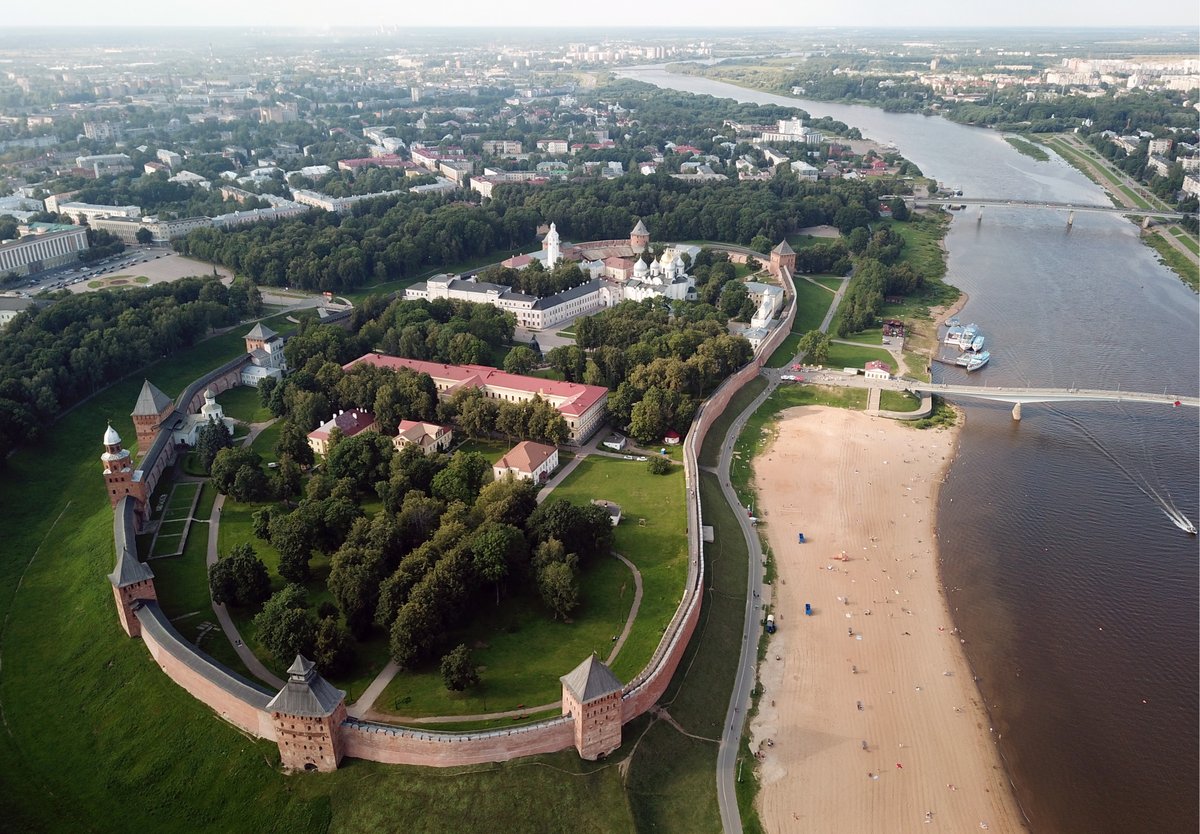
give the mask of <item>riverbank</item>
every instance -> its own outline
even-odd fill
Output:
[[[846,409],[807,407],[785,411],[775,440],[754,462],[755,483],[778,573],[769,603],[779,626],[759,671],[764,692],[752,728],[752,744],[761,751],[759,809],[765,828],[770,832],[920,830],[927,817],[942,831],[988,830],[1014,832],[1025,831],[939,581],[935,518],[938,490],[955,451],[958,429],[924,432]]]

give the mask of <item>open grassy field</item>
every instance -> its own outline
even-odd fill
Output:
[[[757,376],[740,389],[732,398],[726,409],[713,423],[705,437],[698,458],[698,463],[702,466],[715,467],[719,462],[721,449],[732,422],[767,386],[767,380],[761,376]]]
[[[705,521],[714,527],[715,540],[704,547],[707,559],[706,592],[699,624],[672,683],[660,702],[689,737],[662,720],[655,720],[644,734],[629,765],[627,788],[638,830],[684,834],[716,834],[721,831],[715,788],[715,769],[718,744],[731,692],[740,650],[745,596],[747,592],[747,548],[732,510],[723,500],[716,475],[700,474],[700,494]],[[626,738],[630,736],[635,725],[626,727]]]
[[[644,463],[597,456],[591,456],[581,462],[552,495],[583,505],[595,498],[610,500],[622,505],[624,515],[621,524],[616,528],[614,548],[637,566],[643,577],[643,597],[638,617],[613,670],[623,680],[628,680],[641,670],[652,654],[679,601],[687,571],[687,551],[684,477],[681,467],[666,475],[650,475]]]
[[[1171,245],[1158,231],[1149,235],[1146,239],[1149,244],[1156,252],[1162,262],[1174,271],[1187,283],[1194,289],[1200,286],[1200,262],[1194,257],[1180,251]]]
[[[456,448],[455,451],[472,452],[483,454],[486,459],[493,464],[501,458],[514,445],[504,440],[482,439],[468,439]]]
[[[1039,161],[1049,161],[1049,156],[1045,150],[1023,138],[1012,136],[1004,136],[1005,141],[1020,153]]]
[[[833,292],[829,292],[797,275],[794,281],[798,300],[797,314],[790,334],[772,354],[766,363],[768,367],[782,367],[790,362],[797,352],[799,342],[804,334],[819,327],[835,297]]]
[[[875,348],[864,345],[855,345],[832,342],[829,347],[829,355],[825,366],[837,369],[850,367],[863,368],[866,362],[876,360],[883,361],[893,373],[896,369],[895,361],[891,354],[881,347]]]
[[[241,422],[246,423],[266,422],[273,417],[269,409],[261,405],[258,389],[246,386],[237,386],[222,393],[217,397],[217,401],[223,408],[225,415]]]
[[[473,648],[473,660],[480,668],[481,685],[459,694],[446,689],[435,661],[419,669],[399,673],[376,702],[376,709],[400,716],[470,715],[532,707],[555,702],[561,697],[560,676],[570,671],[593,650],[604,659],[610,650],[611,638],[623,629],[634,597],[634,581],[629,569],[613,557],[588,564],[581,573],[580,606],[569,621],[555,620],[534,593],[527,592],[503,598],[497,606],[490,599],[480,605],[469,625],[446,634],[450,646],[464,643]]]
[[[885,411],[906,412],[916,411],[920,404],[920,398],[915,395],[883,388],[880,399],[880,409]]]

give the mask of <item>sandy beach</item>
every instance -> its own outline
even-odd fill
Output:
[[[938,489],[954,453],[957,430],[920,430],[845,409],[806,407],[784,412],[776,440],[755,461],[755,482],[779,576],[767,593],[779,626],[760,670],[765,693],[752,726],[754,749],[761,750],[759,811],[768,832],[1015,832],[1026,831],[995,747],[992,732],[940,588],[936,562],[934,514]]]

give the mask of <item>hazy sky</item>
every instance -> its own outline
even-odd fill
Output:
[[[320,0],[210,0],[148,3],[143,0],[56,0],[44,3],[10,0],[4,3],[3,25],[81,26],[147,24],[172,25],[399,26],[699,26],[903,26],[1132,26],[1175,25],[1200,27],[1200,7],[1195,0],[1158,0],[1142,3],[1119,0],[900,0],[761,0],[748,4],[719,0],[692,0],[684,3],[613,0],[597,3],[582,3],[569,0],[456,0],[438,3],[427,0],[360,0],[343,4]]]

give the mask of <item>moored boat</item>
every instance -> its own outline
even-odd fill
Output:
[[[969,354],[969,360],[966,369],[969,372],[980,369],[986,365],[990,359],[990,352],[986,350],[980,353],[975,353]]]

